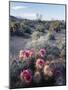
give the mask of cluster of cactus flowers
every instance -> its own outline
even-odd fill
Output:
[[[36,53],[34,49],[22,50],[20,51],[19,56],[19,60],[22,61],[26,61],[27,60],[28,64],[31,64],[30,62],[31,62],[31,59],[30,58],[34,57],[34,59],[35,59],[33,63],[35,64],[33,64],[34,66],[34,72],[36,72],[32,74],[31,70],[29,68],[25,69],[22,70],[20,74],[20,78],[22,82],[28,84],[29,85],[33,80],[34,77],[35,79],[34,79],[36,83],[39,83],[41,79],[41,73],[43,73],[44,77],[48,77],[44,79],[48,79],[48,78],[53,76],[53,71],[49,66],[49,62],[45,60],[46,52],[47,51],[43,48],[41,49],[37,52]],[[36,78],[38,80],[35,80]],[[28,62],[29,59],[30,61]],[[26,67],[27,67],[27,66],[26,65]]]
[[[58,74],[60,77],[63,76],[62,73],[63,70],[60,70],[60,68],[59,69],[55,69],[53,66],[53,69],[50,65],[50,63],[47,59],[46,61],[46,52],[47,54],[46,49],[42,48],[38,51],[36,51],[32,48],[33,49],[21,50],[20,50],[19,54],[19,58],[18,62],[22,62],[21,63],[23,66],[25,61],[26,62],[25,67],[21,67],[20,73],[19,74],[19,78],[23,86],[24,84],[24,87],[28,87],[26,86],[31,87],[33,82],[35,85],[41,85],[39,84],[43,82],[43,77],[44,79],[44,84],[47,85],[49,85],[46,83],[51,83],[52,86],[52,82],[49,80],[53,79],[52,80],[54,79],[54,81],[53,85],[63,85],[63,81],[59,81],[59,83],[57,80],[58,84],[55,84],[56,82],[54,78],[57,74],[58,71]],[[60,65],[61,69],[62,67]],[[60,79],[63,80],[63,79],[64,78]],[[61,76],[60,74],[61,72]],[[58,78],[57,79],[58,81]]]

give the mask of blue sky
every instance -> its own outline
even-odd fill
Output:
[[[28,3],[14,2],[10,2],[10,15],[17,16],[15,17],[20,17],[28,19],[36,19],[37,18],[36,15],[38,14],[42,15],[42,20],[53,20],[51,19],[58,20],[56,19],[61,20],[65,20],[65,5],[61,5],[49,4],[42,4],[32,3]]]

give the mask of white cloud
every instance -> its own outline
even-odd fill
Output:
[[[29,16],[27,17],[35,17],[35,14],[33,13],[24,13],[23,16],[25,17]]]
[[[28,7],[24,6],[13,6],[12,9],[15,10],[24,9]]]
[[[20,17],[30,19],[36,19],[36,14],[34,13],[23,13],[25,14],[20,14]]]

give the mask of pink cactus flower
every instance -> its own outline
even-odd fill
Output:
[[[46,51],[43,47],[41,50],[40,48],[39,55],[42,57],[44,57],[46,53]]]
[[[41,70],[43,67],[45,63],[44,60],[39,58],[39,59],[36,60],[36,68],[39,70]]]
[[[26,83],[30,83],[32,81],[32,77],[31,72],[27,69],[28,70],[23,70],[20,74],[20,76],[21,80],[25,82]]]
[[[23,50],[25,51],[21,50],[20,49],[19,58],[20,59],[27,59],[30,55],[30,50]]]
[[[19,57],[20,61],[22,59],[26,59],[33,56],[31,55],[34,55],[34,49],[30,49],[32,50],[23,50],[25,51],[21,50],[20,49]]]
[[[28,58],[30,55],[30,50],[25,50],[24,57],[24,58]]]

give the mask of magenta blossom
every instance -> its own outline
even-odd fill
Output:
[[[24,57],[24,58],[28,58],[30,55],[30,50],[25,50]]]
[[[32,77],[31,72],[27,69],[25,70],[23,70],[20,74],[20,76],[21,80],[25,82],[26,83],[30,83],[32,81]]]
[[[36,60],[36,68],[39,70],[41,70],[43,67],[45,63],[44,60],[39,58],[39,59]]]
[[[29,55],[30,51],[28,50],[23,50],[25,51],[21,50],[20,49],[19,57],[20,59],[24,59],[28,58],[30,54]]]
[[[42,57],[44,57],[46,53],[46,51],[43,47],[41,50],[40,48],[39,55]]]
[[[20,50],[19,57],[21,59],[26,59],[30,57],[32,57],[32,56],[34,53],[34,49],[29,50],[29,49],[26,50],[22,51],[24,50]]]

